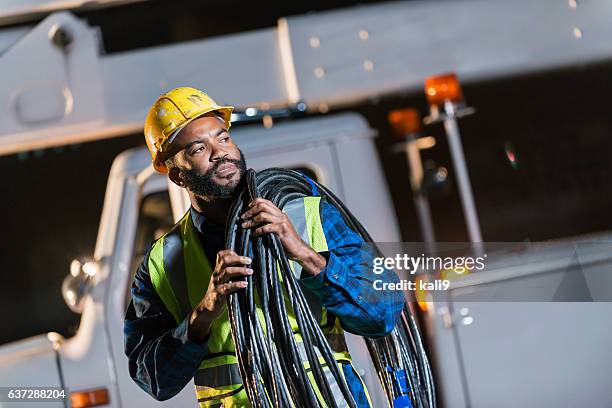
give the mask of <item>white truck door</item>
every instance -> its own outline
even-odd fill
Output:
[[[134,274],[153,241],[168,230],[174,223],[165,176],[150,171],[150,156],[142,149],[125,152],[116,161],[117,167],[124,166],[121,170],[115,171],[121,175],[109,181],[109,190],[112,183],[122,185],[115,197],[110,198],[120,199],[120,210],[116,216],[117,230],[114,245],[110,277],[110,288],[108,292],[106,314],[108,335],[110,339],[112,359],[115,373],[119,397],[111,401],[113,407],[198,407],[192,382],[188,383],[182,391],[169,400],[161,402],[156,400],[141,389],[130,377],[127,357],[124,353],[124,344],[123,327],[125,313],[130,300],[130,289]]]

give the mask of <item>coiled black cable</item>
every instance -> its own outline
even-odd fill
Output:
[[[232,205],[228,216],[226,232],[226,248],[253,259],[252,268],[257,272],[245,278],[248,282],[247,288],[231,294],[228,300],[228,309],[240,372],[246,392],[253,407],[337,407],[337,399],[343,399],[347,406],[356,407],[354,399],[334,358],[333,353],[317,321],[312,313],[290,266],[279,238],[274,233],[252,238],[251,230],[241,228],[241,215],[250,201],[258,197],[268,199],[281,209],[291,200],[312,195],[314,190],[338,209],[346,223],[368,243],[374,244],[369,234],[338,198],[326,188],[296,171],[272,167],[257,173],[250,168],[245,175],[245,185]],[[365,339],[379,377],[390,404],[402,394],[393,373],[400,369],[405,369],[411,404],[417,408],[435,408],[435,390],[430,367],[417,326],[409,308],[405,307],[400,320],[391,334],[379,339]],[[310,381],[288,316],[289,306],[295,317],[312,376],[323,401],[320,401]],[[325,371],[329,371],[342,396],[334,394]]]

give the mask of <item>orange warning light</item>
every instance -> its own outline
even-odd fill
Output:
[[[110,400],[108,390],[105,388],[99,388],[82,391],[74,392],[70,393],[70,403],[71,407],[76,408],[81,408],[90,407],[109,404]]]
[[[413,108],[405,108],[401,109],[397,109],[388,113],[388,121],[392,130],[392,132],[395,137],[402,138],[409,134],[415,134],[422,131],[422,121],[418,110]]]
[[[425,78],[425,94],[430,105],[438,105],[442,104],[446,101],[458,102],[463,100],[463,96],[460,84],[455,73],[451,73],[447,74]]]
[[[420,309],[424,313],[428,312],[431,302],[430,297],[426,289],[422,289],[421,281],[425,282],[428,280],[419,275],[415,278],[415,298]]]

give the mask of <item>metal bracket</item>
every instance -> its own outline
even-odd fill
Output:
[[[52,145],[58,145],[57,137],[61,138],[63,143],[68,143],[72,135],[95,129],[103,123],[105,116],[103,89],[97,55],[98,45],[97,30],[91,28],[68,13],[58,13],[47,18],[4,52],[0,60],[0,69],[3,73],[3,80],[0,84],[0,101],[6,108],[0,122],[0,155],[30,148],[45,147],[45,139]]]

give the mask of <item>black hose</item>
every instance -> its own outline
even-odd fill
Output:
[[[270,168],[257,173],[250,168],[245,175],[245,185],[232,205],[228,217],[226,231],[226,248],[253,259],[252,268],[257,272],[245,278],[248,282],[247,288],[231,294],[228,300],[228,309],[239,368],[245,390],[253,407],[306,407],[337,407],[337,399],[342,399],[350,407],[357,407],[355,402],[318,322],[313,315],[297,280],[294,275],[279,238],[274,233],[254,238],[250,230],[241,228],[241,215],[251,200],[261,197],[269,200],[281,209],[291,200],[312,195],[314,189],[324,199],[336,207],[346,223],[380,254],[367,231],[334,194],[323,186],[295,171],[277,168]],[[365,339],[369,351],[390,405],[402,394],[394,377],[397,370],[405,368],[410,400],[414,408],[435,408],[435,391],[430,367],[417,326],[409,308],[405,306],[401,318],[392,333],[380,339]],[[290,309],[295,317],[301,338],[302,355],[288,316]],[[327,375],[332,377],[342,395],[335,395]],[[315,386],[308,379],[309,370]],[[309,366],[308,371],[303,364],[307,361]]]

